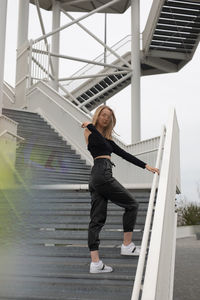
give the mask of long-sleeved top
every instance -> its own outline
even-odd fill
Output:
[[[135,165],[145,169],[146,163],[140,160],[134,156],[120,148],[114,141],[106,138],[102,136],[102,134],[96,129],[94,125],[90,123],[90,124],[87,125],[87,127],[91,132],[91,133],[88,138],[88,149],[90,152],[93,158],[95,158],[98,156],[107,155],[111,156],[112,152],[119,156]]]

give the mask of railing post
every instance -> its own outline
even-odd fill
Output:
[[[51,80],[50,79],[50,69],[51,59],[49,49],[50,49],[50,45],[48,43],[48,54],[47,61],[48,69],[47,67],[48,72],[48,76],[47,81]]]
[[[27,42],[28,38],[28,32],[29,14],[29,0],[20,0],[19,3],[18,23],[18,30],[17,45],[17,49],[21,48],[22,45],[26,42]]]
[[[28,67],[29,65],[29,71],[28,84],[28,88],[30,88],[32,84],[32,54],[33,40],[30,40],[29,56],[28,60],[29,59]],[[34,78],[34,73],[33,76]]]

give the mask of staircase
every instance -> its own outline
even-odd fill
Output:
[[[143,47],[141,51],[141,75],[143,76],[175,72],[179,71],[181,68],[191,60],[198,45],[200,40],[200,1],[185,0],[181,1],[175,0],[154,0],[152,6],[146,25],[145,29],[142,35]],[[78,100],[80,107],[84,106],[90,111],[94,109],[101,104],[123,89],[131,83],[131,77],[130,70],[127,70],[127,73],[123,73],[115,75],[102,76],[98,78],[86,80],[82,85],[72,91],[72,95]],[[127,67],[119,59],[112,62],[112,64],[116,66],[116,69],[110,68],[103,69],[103,70],[97,74],[121,71],[117,67]],[[131,53],[128,52],[121,56],[131,65]],[[83,71],[83,75],[86,75],[85,71]],[[73,103],[77,105],[74,101]]]
[[[168,61],[178,65],[179,69],[190,60],[191,60],[200,40],[200,1],[185,0],[181,1],[175,0],[155,0],[152,5],[152,7],[143,35],[143,46],[145,53],[149,52],[149,55],[156,56],[162,58],[167,58]],[[154,19],[151,18],[154,13]],[[155,16],[155,11],[157,8],[156,14]]]
[[[101,243],[100,254],[104,262],[114,267],[114,272],[109,274],[88,274],[90,259],[87,244],[87,230],[89,221],[90,201],[90,195],[86,188],[79,189],[71,184],[79,182],[86,183],[89,175],[89,169],[71,149],[69,145],[65,144],[48,125],[36,114],[28,112],[6,110],[2,112],[20,122],[18,134],[26,138],[26,143],[31,147],[36,146],[34,161],[30,155],[26,157],[25,145],[19,148],[17,154],[16,166],[22,177],[26,182],[43,184],[56,183],[71,183],[62,187],[44,185],[42,190],[36,187],[16,190],[0,190],[0,250],[1,254],[0,267],[0,299],[27,300],[51,299],[84,300],[110,300],[115,299],[119,300],[130,299],[132,291],[138,259],[137,257],[122,257],[119,252],[123,234],[122,229],[122,218],[123,210],[109,202],[107,222],[101,233]],[[134,240],[137,245],[141,244],[150,190],[129,190],[140,204],[137,222],[134,233]],[[45,153],[46,149],[51,149],[50,153],[57,150],[57,157],[62,158],[63,168],[70,165],[72,177],[68,176],[67,169],[64,175],[49,168],[44,169],[39,167],[46,158]],[[27,180],[26,167],[31,168],[31,175]],[[36,136],[32,133],[34,126],[39,129]]]
[[[3,109],[3,114],[16,121],[19,123],[18,128],[18,134],[25,139],[25,143],[20,144],[20,146],[17,150],[16,169],[25,181],[25,182],[33,184],[68,184],[72,183],[81,184],[87,183],[89,178],[90,166],[86,165],[86,162],[80,159],[80,155],[76,154],[68,144],[37,114],[29,112],[6,109]]]

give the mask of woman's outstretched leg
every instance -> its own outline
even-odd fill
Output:
[[[124,188],[114,177],[110,176],[107,181],[106,185],[102,185],[97,188],[99,193],[105,197],[110,200],[115,204],[125,209],[123,216],[124,241],[121,247],[121,254],[124,255],[138,255],[140,254],[140,250],[132,241],[133,231],[135,226],[137,215],[138,210],[138,206],[139,206],[137,202],[133,197],[131,193]]]

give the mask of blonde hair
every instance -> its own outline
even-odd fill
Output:
[[[111,118],[110,122],[106,128],[105,129],[103,133],[103,136],[108,139],[112,139],[112,135],[113,129],[116,123],[116,118],[114,112],[109,106],[105,105],[102,105],[98,107],[95,112],[92,120],[92,124],[95,126],[96,126],[98,119],[99,116],[103,110],[104,109],[106,108],[111,111],[112,115],[111,113]]]

